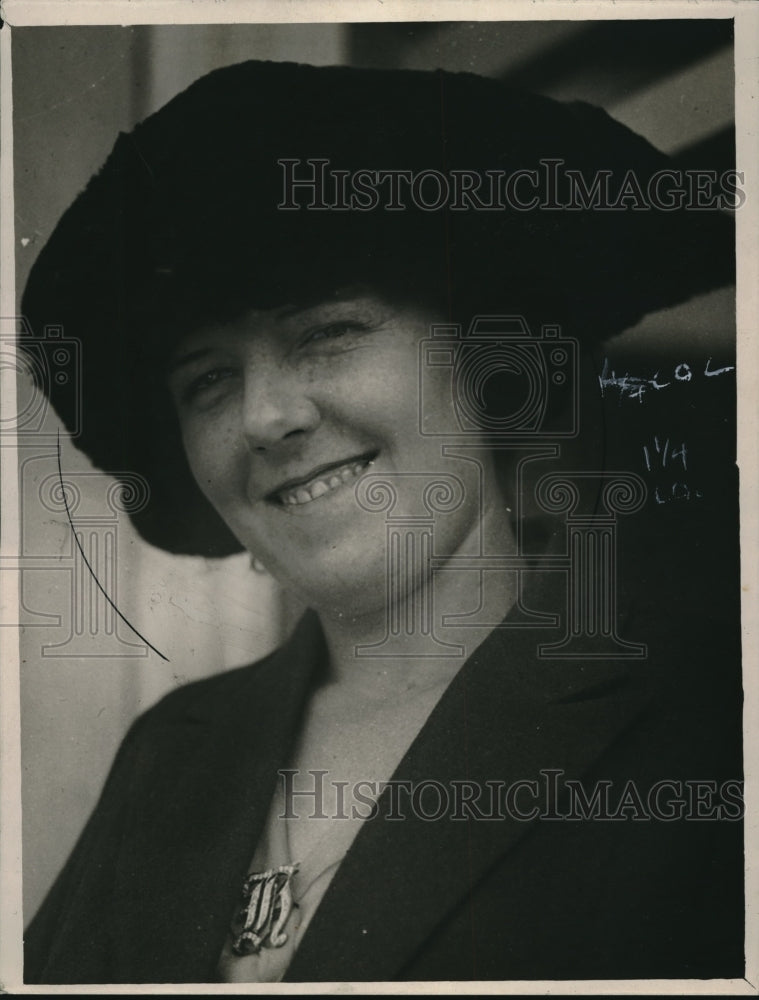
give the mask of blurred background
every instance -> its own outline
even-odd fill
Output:
[[[17,287],[19,299],[30,267],[66,207],[105,160],[119,131],[127,130],[209,70],[249,58],[366,66],[474,71],[562,100],[579,99],[598,104],[678,161],[676,166],[725,170],[734,164],[732,20],[325,24],[20,28],[13,31]],[[253,572],[244,556],[218,562],[165,555],[137,538],[110,481],[93,470],[65,436],[61,440],[61,459],[81,543],[119,609],[165,661],[117,617],[94,585],[73,544],[64,506],[57,492],[57,422],[22,375],[19,398],[27,432],[19,436],[21,462],[23,603],[17,624],[21,624],[22,736],[25,918],[28,922],[67,855],[95,801],[120,739],[134,717],[174,686],[261,657],[281,641],[300,610],[267,576]],[[615,341],[613,355],[619,371],[644,359],[650,372],[674,362],[734,364],[734,292],[728,288],[651,317]],[[76,349],[63,343],[62,368],[76,382]]]

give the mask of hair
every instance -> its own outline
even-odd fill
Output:
[[[172,552],[221,556],[240,550],[239,544],[194,483],[183,452],[177,420],[165,384],[166,359],[183,335],[206,324],[232,321],[249,311],[333,296],[337,289],[360,284],[394,300],[443,303],[452,320],[466,323],[475,313],[520,313],[531,323],[556,322],[588,347],[636,322],[643,314],[730,280],[733,260],[731,220],[712,212],[669,211],[515,210],[428,211],[410,204],[403,211],[283,210],[283,159],[329,159],[331,170],[501,170],[530,169],[551,157],[591,178],[601,168],[619,179],[632,169],[642,181],[670,164],[668,158],[597,108],[511,91],[496,81],[465,74],[321,68],[283,63],[248,62],[206,75],[129,133],[120,135],[107,162],[64,215],[31,271],[21,307],[37,339],[52,322],[81,341],[82,430],[74,442],[102,469],[115,475],[138,472],[150,483],[150,502],[131,517],[146,541]],[[52,385],[44,386],[67,428],[76,425],[72,402]]]

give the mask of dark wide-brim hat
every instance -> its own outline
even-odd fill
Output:
[[[673,166],[669,158],[601,110],[581,102],[566,104],[508,89],[496,81],[464,73],[366,70],[251,61],[216,71],[202,78],[117,142],[108,160],[63,216],[32,269],[21,307],[36,339],[53,323],[81,342],[81,429],[72,392],[43,386],[80,449],[109,474],[142,474],[150,485],[150,502],[131,517],[145,540],[171,552],[223,556],[241,548],[192,480],[164,380],[166,358],[181,337],[204,323],[230,320],[253,308],[269,308],[332,293],[349,285],[366,285],[400,298],[424,298],[447,304],[452,320],[465,323],[476,313],[522,314],[533,324],[557,323],[588,347],[632,325],[645,314],[733,280],[733,219],[716,208],[651,202],[651,191],[667,192],[677,179],[655,188],[651,181]],[[325,178],[325,187],[287,186],[287,179]],[[458,181],[446,194],[439,177]],[[393,195],[391,174],[404,172]]]

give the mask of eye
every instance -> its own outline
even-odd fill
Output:
[[[206,395],[226,381],[234,377],[235,371],[231,368],[214,368],[203,373],[190,381],[181,394],[183,402],[188,403]]]
[[[358,320],[352,319],[338,320],[319,326],[308,333],[305,339],[305,344],[326,340],[337,339],[353,333],[360,333],[365,332],[368,328],[366,324]]]

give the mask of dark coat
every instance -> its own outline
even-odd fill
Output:
[[[743,973],[742,823],[717,815],[702,784],[705,819],[454,819],[424,820],[406,810],[403,822],[378,817],[365,823],[329,887],[285,976],[290,981],[741,977]],[[316,617],[308,614],[285,647],[256,664],[178,689],[135,722],[119,752],[99,804],[58,881],[27,932],[26,981],[38,983],[212,982],[242,881],[267,814],[279,768],[285,765],[307,693],[324,652]],[[560,779],[609,780],[614,803],[632,779],[644,800],[651,786],[662,779],[716,782],[714,802],[722,801],[722,781],[740,778],[740,687],[734,597],[711,599],[712,618],[706,622],[696,594],[702,581],[681,562],[659,564],[645,577],[626,607],[622,635],[650,644],[647,661],[562,661],[537,658],[536,645],[547,637],[533,628],[495,629],[455,677],[393,776],[415,782],[541,780],[541,770],[561,771]],[[680,600],[659,601],[676,586]]]

